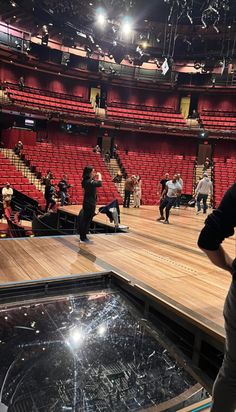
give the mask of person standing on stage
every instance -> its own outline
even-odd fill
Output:
[[[139,208],[141,203],[141,191],[142,181],[140,176],[138,174],[134,182],[134,208]]]
[[[195,194],[196,198],[197,208],[197,213],[198,215],[201,211],[201,201],[203,201],[203,213],[206,214],[207,207],[207,200],[209,191],[212,199],[213,193],[213,185],[211,181],[208,177],[208,174],[205,172],[203,175],[203,177],[199,182],[196,188]]]
[[[173,205],[175,204],[177,195],[182,192],[181,191],[181,186],[179,182],[177,180],[177,175],[174,175],[172,180],[167,181],[165,190],[162,192],[162,196],[159,209],[160,211],[160,216],[157,220],[157,221],[161,221],[163,220],[165,224],[169,224],[169,217],[170,211]],[[165,210],[166,217],[164,217],[164,208]]]
[[[134,188],[135,176],[131,176],[133,177],[126,179],[125,184],[125,194],[123,203],[123,207],[125,208],[129,208],[130,204],[130,197],[133,192]]]
[[[177,175],[177,181],[181,186],[181,191],[177,194],[176,201],[173,207],[176,208],[180,209],[178,208],[180,208],[180,204],[181,194],[183,187],[183,178],[182,180],[181,176],[179,172]]]
[[[68,196],[68,190],[71,186],[68,182],[67,177],[68,176],[64,175],[63,176],[59,183],[58,184],[59,189],[59,193],[61,204],[61,206],[64,206],[67,198]]]
[[[89,238],[88,240],[87,235],[90,225],[95,214],[96,207],[97,193],[96,195],[97,187],[102,187],[102,178],[101,173],[95,171],[95,169],[91,166],[86,166],[83,171],[82,183],[82,187],[84,191],[83,207],[80,213],[79,220],[79,224],[80,242],[89,242]]]
[[[162,195],[166,187],[166,184],[169,180],[169,173],[166,173],[164,177],[159,183],[158,187],[158,191],[160,195],[160,198],[162,198]]]
[[[206,254],[210,261],[218,267],[229,272],[232,279],[230,287],[224,305],[224,314],[226,338],[225,345],[225,352],[223,362],[214,384],[213,388],[211,412],[234,412],[236,408],[236,258],[233,260],[226,252],[221,245],[224,239],[233,235],[236,224],[236,184],[234,184],[225,194],[218,208],[206,218],[205,225],[201,232],[198,241],[198,245]]]

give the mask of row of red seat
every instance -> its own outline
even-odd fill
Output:
[[[214,186],[215,204],[216,208],[218,206],[224,194],[233,183],[234,185],[236,178],[236,158],[226,159],[222,156],[223,157],[218,157],[214,158]]]
[[[89,164],[92,164],[96,169],[102,173],[103,181],[103,187],[98,189],[98,204],[102,204],[107,203],[116,197],[121,204],[122,200],[117,190],[115,185],[112,181],[111,177],[103,160],[99,154],[92,152],[91,147],[84,150],[81,149],[79,158],[70,156],[72,150],[73,152],[73,146],[63,149],[64,154],[62,155],[60,151],[60,146],[51,144],[47,145],[47,151],[46,156],[42,158],[42,149],[46,146],[42,143],[38,143],[34,147],[24,146],[23,152],[26,159],[30,161],[30,165],[36,167],[36,171],[41,173],[44,176],[49,169],[50,169],[54,177],[53,183],[57,186],[63,174],[67,174],[69,183],[73,185],[69,190],[70,199],[72,203],[82,203],[83,197],[83,192],[81,186],[83,168]],[[75,152],[79,150],[78,146],[75,146]]]
[[[171,178],[176,173],[181,173],[184,182],[183,193],[188,194],[192,194],[193,184],[194,160],[195,160],[194,155],[187,159],[179,157],[175,154],[175,159],[173,158],[173,154],[165,154],[163,159],[161,153],[151,154],[147,152],[140,155],[139,152],[132,152],[127,154],[123,151],[118,151],[118,155],[121,163],[128,175],[129,176],[139,174],[142,179],[142,199],[144,204],[148,204],[150,205],[157,204],[158,199],[157,194],[157,190],[158,184],[163,177],[165,173],[169,173]]]
[[[73,114],[82,114],[88,116],[95,116],[95,114],[92,108],[77,106],[79,107],[71,106],[69,102],[68,101],[67,105],[60,103],[56,103],[52,100],[53,101],[44,101],[43,96],[26,97],[18,95],[16,95],[13,93],[9,93],[9,96],[13,102],[15,104],[19,106],[27,106],[35,108],[38,110],[44,109],[45,110],[65,112]]]
[[[175,124],[175,126],[185,126],[186,124],[185,120],[183,118],[179,117],[167,117],[169,116],[164,117],[159,114],[158,116],[146,114],[147,115],[141,114],[139,114],[139,111],[136,111],[136,114],[128,112],[117,112],[116,109],[108,109],[107,112],[108,118],[120,119],[121,120],[127,119],[129,121],[138,121],[141,123],[146,123],[144,122],[152,123],[156,123],[166,125],[171,125]]]

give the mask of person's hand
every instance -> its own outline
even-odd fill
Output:
[[[102,177],[100,172],[97,172],[96,175],[96,177],[99,179],[97,180],[101,180],[101,176]]]

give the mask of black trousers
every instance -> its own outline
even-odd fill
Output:
[[[175,203],[176,201],[176,197],[170,197],[166,196],[165,198],[161,200],[160,206],[159,208],[161,217],[165,216],[164,215],[164,210],[165,208],[166,220],[170,219],[169,218],[170,211],[172,207]]]
[[[130,199],[131,191],[125,190],[125,194],[124,198],[123,207],[125,207],[129,208],[130,204]]]
[[[91,207],[91,208],[82,208],[79,214],[79,230],[80,238],[82,241],[86,239],[86,236],[89,231],[90,226],[93,218],[95,214],[95,207]]]

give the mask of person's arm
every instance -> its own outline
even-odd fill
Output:
[[[195,190],[195,196],[197,196],[199,191],[201,187],[201,183],[202,185],[201,181],[199,181],[197,186]]]
[[[167,184],[161,194],[161,199],[166,195],[168,190],[168,187]]]
[[[91,183],[93,186],[100,187],[102,186],[102,176],[100,172],[96,172],[98,173],[96,174],[97,180],[92,180]]]
[[[204,251],[212,263],[217,266],[232,273],[233,272],[232,267],[233,260],[226,252],[221,245],[224,239],[229,237],[234,234],[234,228],[236,225],[236,183],[226,192],[220,204],[218,209],[214,210],[208,217],[205,222],[205,226],[202,230],[199,237],[198,241],[198,245],[200,249]]]
[[[201,249],[207,256],[212,263],[216,266],[224,270],[228,271],[232,274],[233,273],[232,268],[233,259],[231,258],[223,248],[221,245],[220,245],[218,249],[213,251],[202,248]]]

